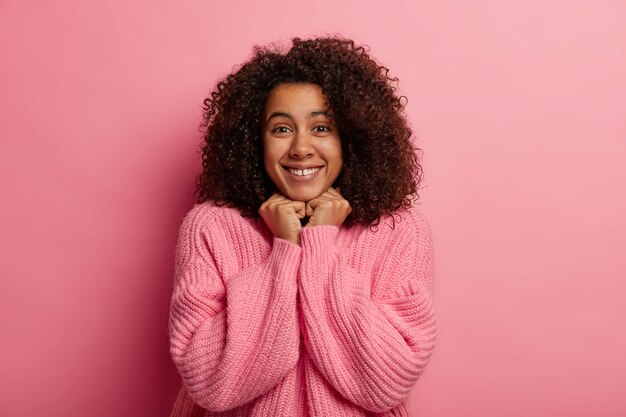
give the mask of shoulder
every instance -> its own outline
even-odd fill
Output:
[[[382,260],[400,256],[421,257],[430,257],[433,251],[433,237],[429,218],[420,207],[414,205],[407,208],[403,208],[392,213],[381,216],[379,223],[375,226],[358,226],[354,233],[357,238],[348,242],[354,242],[354,246],[368,252],[366,257],[376,258],[378,263]]]
[[[414,204],[410,207],[400,209],[391,214],[381,216],[380,222],[375,228],[373,235],[380,233],[381,237],[386,235],[391,240],[395,242],[406,239],[415,240],[432,240],[432,231],[430,219],[422,209],[421,207]]]
[[[382,216],[376,231],[367,231],[367,241],[362,244],[367,252],[365,257],[371,259],[376,278],[372,294],[375,298],[385,298],[398,289],[403,287],[413,280],[422,280],[428,289],[433,287],[433,280],[430,272],[433,259],[432,233],[429,218],[419,206],[413,206],[395,211],[393,214]]]
[[[196,203],[185,215],[182,220],[181,227],[181,231],[185,230],[192,231],[208,231],[221,224],[228,223],[236,223],[242,220],[240,213],[238,209],[226,206],[220,206],[211,200],[200,203]]]
[[[385,254],[394,254],[398,256],[408,256],[415,262],[423,265],[432,264],[434,256],[433,240],[433,236],[430,219],[424,211],[418,206],[413,206],[396,211],[393,215],[389,215],[382,219],[379,226],[379,231],[388,236],[385,238],[381,236],[380,247]],[[393,223],[393,229],[389,226]]]
[[[231,207],[217,205],[212,201],[206,201],[201,203],[197,203],[185,214],[179,227],[177,245],[177,264],[183,263],[189,261],[191,257],[198,255],[205,260],[210,260],[212,253],[226,244],[226,239],[221,238],[225,230],[231,228],[239,228],[245,221],[241,216],[239,210]]]

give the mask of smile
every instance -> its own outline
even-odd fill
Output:
[[[321,167],[313,168],[306,169],[302,170],[286,167],[286,168],[291,174],[301,176],[308,176],[313,174],[321,169]]]
[[[296,181],[306,181],[312,179],[317,176],[317,174],[321,171],[323,167],[318,167],[301,170],[283,166],[283,169],[289,174],[288,177]]]

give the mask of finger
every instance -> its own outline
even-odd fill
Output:
[[[297,201],[293,201],[286,198],[282,201],[277,201],[272,204],[272,211],[274,211],[279,215],[291,215],[295,214],[300,219],[305,216],[305,206],[303,202]]]
[[[334,206],[336,201],[338,201],[338,199],[333,197],[325,197],[321,196],[309,201],[307,204],[308,209],[307,210],[307,215],[311,215],[320,205],[320,204],[325,203],[330,207]]]
[[[263,201],[259,207],[258,211],[260,213],[281,200],[281,194],[279,193],[273,193],[267,200]]]
[[[291,203],[294,208],[295,212],[298,216],[300,218],[302,218],[306,216],[306,206],[304,202],[298,201],[292,201]]]
[[[311,201],[307,202],[306,206],[305,211],[306,216],[310,216],[312,215],[314,211],[314,207],[311,203],[312,199]]]
[[[330,194],[331,194],[338,197],[342,197],[341,193],[339,191],[339,187],[336,188],[330,187],[327,192]]]
[[[278,192],[274,192],[266,201],[267,202],[271,202],[280,201],[286,199],[286,197],[285,196]]]
[[[328,192],[327,192],[314,199],[316,200],[320,200],[316,203],[319,204],[319,201],[331,201],[342,200],[342,197],[340,196],[334,195]]]

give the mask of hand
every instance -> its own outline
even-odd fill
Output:
[[[302,227],[300,220],[305,217],[305,203],[297,201],[290,200],[281,193],[275,192],[272,196],[262,203],[259,209],[259,213],[274,236],[291,242],[295,244],[299,244],[299,235]]]
[[[305,212],[306,216],[310,216],[308,223],[305,227],[320,225],[330,225],[341,226],[347,216],[351,213],[352,209],[348,201],[343,198],[339,192],[339,188],[335,189],[331,186],[327,191],[318,197],[307,202]]]

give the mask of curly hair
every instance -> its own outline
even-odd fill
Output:
[[[344,225],[358,224],[376,226],[384,214],[394,214],[398,209],[411,206],[411,201],[419,199],[417,191],[422,179],[423,171],[415,151],[422,151],[409,143],[412,132],[404,116],[405,96],[396,94],[398,78],[389,76],[389,69],[377,63],[363,46],[356,45],[353,40],[336,35],[311,39],[291,38],[292,47],[284,54],[274,45],[268,47],[254,46],[251,58],[217,83],[215,89],[203,102],[203,121],[200,128],[203,133],[202,158],[203,171],[197,179],[198,204],[209,199],[220,205],[238,208],[244,217],[259,218],[259,206],[277,189],[263,168],[262,115],[269,92],[280,83],[312,83],[320,86],[331,111],[329,116],[337,126],[343,155],[343,167],[333,187],[339,186],[343,197],[351,204],[352,212],[344,221]]]

